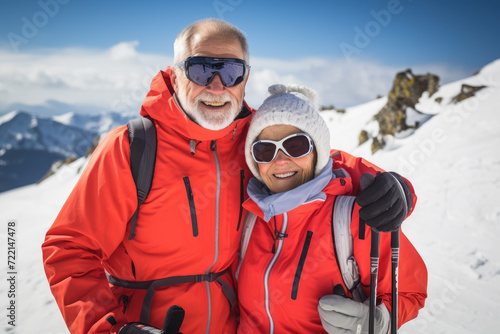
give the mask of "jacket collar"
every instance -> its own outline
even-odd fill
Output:
[[[351,180],[346,172],[346,177],[337,177],[332,169],[333,163],[331,157],[328,163],[317,177],[289,191],[280,193],[273,193],[262,183],[253,177],[249,182],[247,190],[250,198],[244,205],[245,208],[259,216],[267,222],[274,216],[282,214],[293,210],[303,205],[319,200],[324,201],[328,195],[341,195],[350,193],[352,186]]]
[[[174,96],[174,90],[171,81],[171,76],[172,68],[168,67],[165,71],[160,71],[153,79],[151,83],[150,90],[145,99],[142,105],[140,113],[143,116],[149,116],[156,120],[161,128],[165,129],[169,128],[172,129],[188,139],[192,139],[198,141],[202,141],[218,139],[225,137],[233,138],[244,131],[252,113],[255,112],[245,102],[240,114],[231,125],[223,129],[215,131],[204,128],[192,121],[178,105]]]

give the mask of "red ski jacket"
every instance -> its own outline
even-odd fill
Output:
[[[148,281],[197,274],[200,282],[187,283],[155,288],[150,308],[149,323],[161,329],[168,307],[178,305],[185,309],[185,317],[181,329],[182,333],[234,333],[238,324],[223,288],[234,288],[230,272],[226,271],[236,259],[241,234],[238,225],[243,197],[250,174],[245,164],[244,145],[249,120],[253,111],[245,105],[239,117],[227,128],[217,131],[207,130],[192,122],[176,104],[170,79],[171,68],[165,71],[161,71],[152,81],[151,88],[141,108],[141,116],[149,115],[155,120],[158,140],[157,158],[151,192],[140,208],[134,239],[128,240],[130,229],[129,221],[137,207],[136,189],[131,172],[129,158],[129,144],[126,125],[116,128],[108,134],[93,154],[86,168],[49,231],[42,246],[45,270],[53,294],[71,333],[114,333],[125,323],[139,320],[147,289],[143,288]],[[130,282],[141,282],[142,289],[132,288]],[[115,280],[114,285],[107,282],[106,271]],[[112,315],[118,324],[113,327],[108,320]],[[189,143],[197,145],[193,153]],[[123,281],[129,282],[128,288],[123,286]],[[220,277],[209,277],[217,272]]]
[[[338,284],[344,285],[336,260],[333,242],[331,221],[333,205],[336,196],[357,194],[359,176],[365,172],[375,173],[379,169],[361,159],[357,159],[343,152],[338,152],[334,157],[333,169],[343,168],[351,177],[335,178],[323,189],[326,199],[318,198],[310,200],[287,212],[274,217],[268,222],[263,221],[263,212],[252,199],[246,200],[244,207],[258,216],[240,269],[238,283],[238,293],[240,309],[240,325],[237,333],[325,333],[317,310],[319,298],[333,293],[333,288]],[[399,326],[417,316],[418,310],[422,308],[426,297],[427,275],[425,264],[408,239],[401,232],[399,275]],[[354,254],[359,266],[362,286],[368,297],[370,286],[370,227],[366,227],[364,240],[359,239],[358,207],[356,203],[351,226]],[[380,244],[380,260],[377,296],[391,311],[391,260],[390,233],[381,233]],[[281,232],[281,238],[276,238],[276,231]]]

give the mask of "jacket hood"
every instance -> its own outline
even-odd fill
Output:
[[[330,157],[328,162],[319,175],[313,179],[291,190],[280,193],[273,193],[262,183],[253,177],[249,182],[247,189],[250,198],[245,204],[245,208],[261,217],[267,222],[274,216],[279,215],[292,210],[306,203],[312,202],[316,200],[325,200],[327,195],[337,195],[350,193],[352,185],[344,180],[340,181],[332,171],[333,161]]]
[[[150,90],[142,104],[140,114],[143,116],[149,116],[157,121],[162,128],[170,128],[184,136],[188,139],[192,139],[200,141],[219,139],[224,137],[229,134],[236,135],[242,132],[245,124],[249,121],[250,117],[254,110],[249,108],[245,101],[242,110],[234,122],[226,128],[219,130],[211,130],[201,127],[190,119],[187,115],[178,105],[174,96],[174,89],[171,80],[172,67],[167,67],[166,71],[160,71],[153,79],[150,86]]]

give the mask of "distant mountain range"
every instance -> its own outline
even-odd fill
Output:
[[[23,110],[28,111],[33,114],[46,116],[50,117],[70,112],[81,114],[97,114],[102,112],[102,107],[97,106],[88,104],[69,104],[54,100],[48,100],[41,104],[13,103],[7,106],[0,110],[0,115],[6,114],[12,111],[17,110]]]
[[[37,182],[50,168],[55,161],[73,157],[77,158],[83,156],[94,141],[96,137],[107,132],[113,128],[126,123],[132,116],[124,116],[116,112],[88,115],[70,113],[49,117],[18,110],[0,116],[0,192]]]

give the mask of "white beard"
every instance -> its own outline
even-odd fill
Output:
[[[234,96],[227,92],[221,95],[215,95],[205,92],[199,95],[191,102],[186,100],[186,94],[180,86],[177,97],[185,113],[196,123],[201,126],[210,130],[220,130],[229,126],[237,116],[241,110],[242,104],[238,105]],[[227,102],[231,105],[224,107],[228,110],[222,111],[199,110],[198,107],[201,101],[219,102],[223,103]]]

